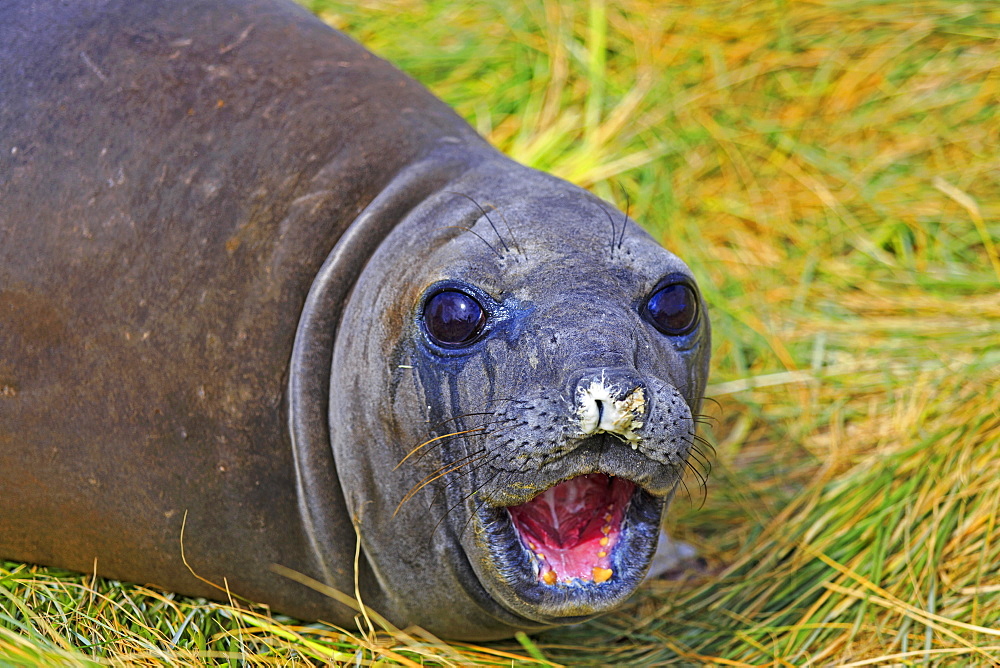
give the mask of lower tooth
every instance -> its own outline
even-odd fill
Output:
[[[592,575],[594,583],[602,583],[608,581],[613,574],[613,571],[610,569],[605,569],[598,567],[594,567],[592,570]]]
[[[546,584],[551,585],[555,584],[557,578],[556,574],[554,570],[549,570],[544,573],[542,577],[543,580]]]

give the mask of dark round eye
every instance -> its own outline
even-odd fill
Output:
[[[455,347],[471,343],[481,331],[486,321],[486,314],[480,304],[472,297],[462,292],[454,290],[447,290],[438,293],[429,298],[424,307],[424,322],[427,331],[435,342],[446,347]]]
[[[646,306],[647,313],[653,324],[662,332],[669,335],[679,335],[687,333],[696,322],[698,311],[696,297],[692,288],[682,282],[662,287],[648,299]]]

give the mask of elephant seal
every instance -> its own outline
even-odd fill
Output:
[[[397,624],[417,624],[449,638],[488,639],[578,621],[611,609],[635,591],[655,549],[661,515],[686,466],[706,377],[710,326],[691,271],[623,214],[579,188],[505,159],[426,89],[290,2],[275,0],[79,0],[9,0],[0,12],[0,556],[151,584],[184,594],[225,598],[210,582],[299,618],[349,623],[353,611],[273,571],[276,564],[352,593]]]

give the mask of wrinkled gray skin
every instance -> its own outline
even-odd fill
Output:
[[[693,334],[663,336],[641,315],[645,301],[666,275],[691,277],[688,269],[629,220],[587,192],[504,159],[418,84],[295,6],[278,0],[78,0],[9,0],[0,5],[0,557],[93,572],[194,595],[226,598],[183,565],[181,550],[197,575],[293,616],[351,624],[352,611],[271,570],[278,563],[347,592],[354,591],[355,525],[362,539],[358,575],[363,601],[399,625],[414,623],[450,638],[489,639],[581,619],[610,609],[636,588],[655,545],[658,518],[682,471],[705,381],[709,332],[703,308]],[[615,578],[602,585],[544,587],[518,565],[490,523],[491,514],[571,476],[598,471],[635,480],[649,492],[646,517]],[[485,304],[490,317],[483,337],[462,350],[441,350],[428,338],[422,319],[423,300],[443,280],[464,286]],[[647,402],[636,450],[613,433],[580,434],[577,387],[597,379],[626,392],[643,387]],[[438,435],[483,427],[482,431],[440,439],[396,467],[414,447]],[[439,467],[453,470],[399,502]],[[469,197],[488,209],[496,230]]]

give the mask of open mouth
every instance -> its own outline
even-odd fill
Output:
[[[507,506],[481,506],[478,510],[479,540],[490,556],[488,574],[482,581],[497,598],[506,602],[513,611],[543,623],[580,621],[617,607],[636,590],[646,573],[657,544],[660,520],[668,497],[653,494],[634,481],[607,473],[587,473],[565,479],[521,503]]]
[[[692,442],[690,409],[684,396],[674,388],[653,379],[647,382],[650,400],[642,415],[650,418],[648,427],[627,409],[619,411],[635,429],[644,428],[643,437],[627,438],[612,422],[584,434],[576,428],[583,419],[576,410],[569,425],[557,422],[549,429],[564,429],[555,436],[535,434],[543,427],[534,419],[548,416],[548,411],[564,410],[565,397],[548,392],[520,402],[508,412],[492,414],[499,428],[482,447],[490,461],[473,470],[467,484],[451,492],[458,506],[464,504],[468,519],[459,528],[467,565],[476,577],[467,586],[487,596],[492,614],[508,614],[543,625],[575,623],[615,609],[636,592],[649,572],[659,542],[662,514],[678,488]],[[603,395],[595,399],[599,427],[607,403]],[[613,398],[621,394],[613,383],[604,393]],[[602,370],[597,382],[607,384]]]
[[[624,479],[601,474],[587,474],[559,483],[523,504],[507,507],[515,532],[528,553],[532,568],[539,582],[548,585],[580,583],[606,583],[614,574],[612,553],[620,541],[625,516],[636,488],[635,484]]]

